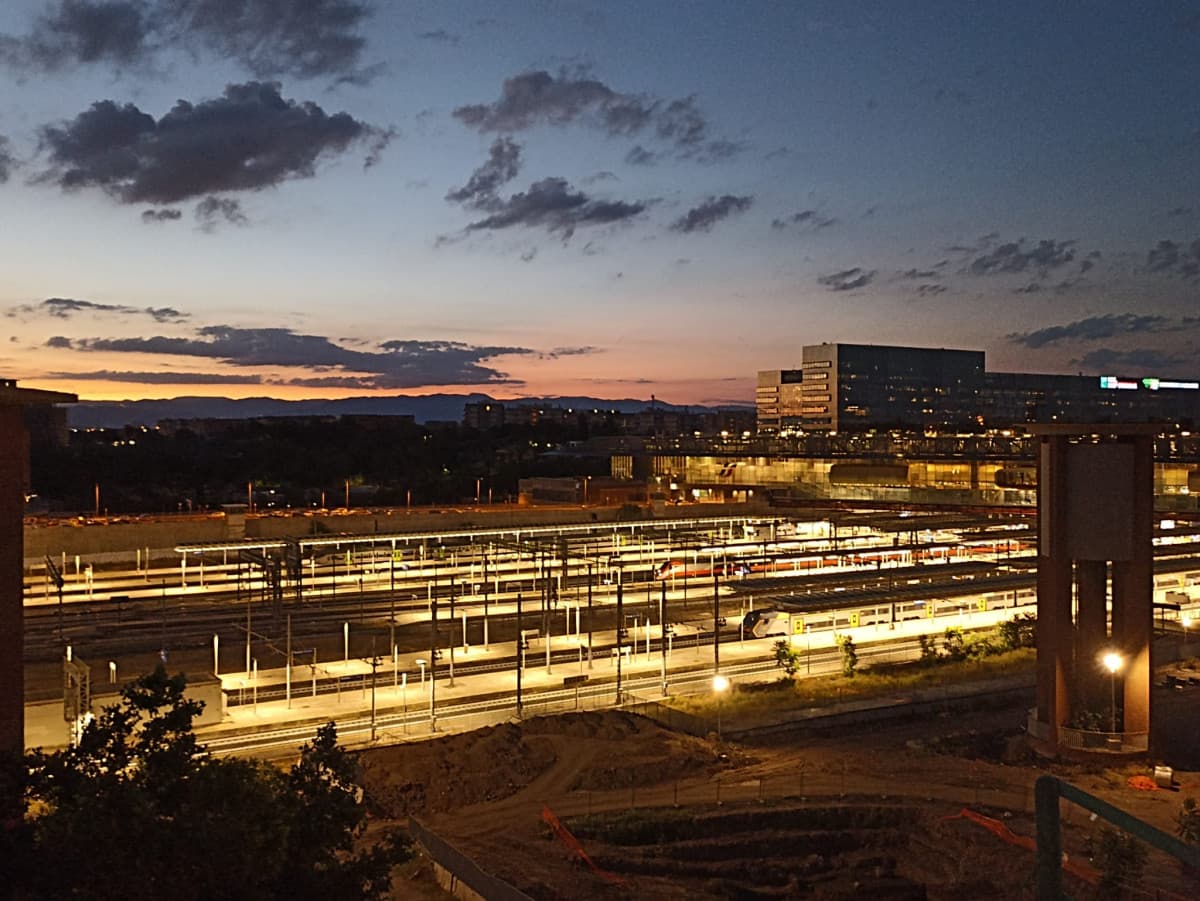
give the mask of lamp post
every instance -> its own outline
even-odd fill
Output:
[[[729,681],[727,677],[718,674],[713,677],[712,684],[713,689],[717,697],[717,738],[719,744],[721,740],[721,711],[723,694],[729,687]]]
[[[1115,681],[1117,672],[1122,668],[1124,660],[1117,652],[1109,652],[1104,655],[1103,660],[1103,664],[1110,674],[1111,704],[1111,733],[1117,733],[1116,720],[1116,702]]]

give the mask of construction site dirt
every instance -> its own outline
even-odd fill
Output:
[[[1148,761],[1118,764],[1059,764],[1035,758],[1021,730],[1027,707],[1011,701],[1002,706],[813,735],[781,735],[734,744],[670,731],[651,720],[618,710],[547,717],[362,752],[363,783],[382,820],[418,819],[486,871],[536,899],[634,898],[645,899],[869,898],[892,899],[1034,898],[1034,781],[1050,772],[1173,835],[1184,798],[1200,796],[1200,774],[1177,770],[1171,788],[1154,786]],[[1095,853],[1107,823],[1063,801],[1064,887],[1075,898],[1097,897],[1106,862]],[[1148,848],[1148,860],[1129,898],[1196,898],[1200,882],[1172,858]],[[414,866],[395,897],[439,897],[430,866]],[[1200,701],[1199,694],[1172,699],[1184,716]]]

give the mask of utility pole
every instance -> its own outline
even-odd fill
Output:
[[[377,736],[376,729],[376,682],[377,669],[380,664],[380,659],[375,652],[375,640],[373,636],[372,641],[372,654],[371,663],[372,671],[371,694],[371,735],[370,739],[373,744],[376,740]]]
[[[431,640],[430,663],[430,731],[436,731],[436,715],[435,710],[437,655],[437,599],[435,595],[431,600]]]
[[[616,669],[616,702],[620,706],[622,695],[621,689],[622,675],[622,659],[623,655],[622,642],[624,630],[623,595],[623,571],[618,564],[617,569],[616,634],[616,650],[617,654]]]
[[[720,629],[719,594],[719,578],[717,569],[714,566],[713,575],[713,656],[714,674],[718,674],[720,670],[719,651]]]
[[[455,576],[452,574],[450,582],[450,607],[449,630],[449,687],[454,687],[454,663],[455,641],[454,637],[455,621]]]
[[[287,656],[285,672],[285,677],[286,687],[285,691],[287,704],[287,708],[291,709],[291,678],[292,656],[292,639],[291,614],[287,614],[287,633],[286,646]]]
[[[484,646],[485,650],[490,650],[488,627],[489,594],[488,575],[488,551],[486,548],[483,555],[483,562],[482,577],[484,593],[484,621],[483,625],[484,633]]]
[[[667,628],[665,620],[666,600],[666,583],[665,578],[661,585],[661,591],[659,607],[660,625],[661,682],[663,696],[666,697],[668,692],[666,651],[667,647]]]
[[[522,593],[518,591],[516,606],[516,626],[517,630],[516,655],[516,704],[518,720],[522,715],[522,674],[524,659],[524,647],[525,641],[522,626]]]
[[[593,614],[592,610],[593,590],[593,564],[589,562],[588,567],[587,598],[588,620],[588,668],[592,670],[593,656]]]

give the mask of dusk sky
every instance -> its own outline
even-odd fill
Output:
[[[751,403],[756,370],[799,366],[801,345],[834,341],[984,349],[989,370],[1192,377],[1200,374],[1200,4],[1177,2],[665,2],[417,2],[350,0],[4,0],[0,16],[0,376],[94,400],[189,395],[306,397],[482,391],[497,397],[572,395],[648,398],[682,404]]]

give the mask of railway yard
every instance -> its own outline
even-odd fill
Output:
[[[770,672],[773,642],[785,637],[810,655],[826,653],[837,634],[902,655],[915,653],[915,634],[985,626],[1032,608],[1035,591],[1035,537],[1029,517],[962,513],[841,512],[822,516],[728,517],[304,538],[179,546],[169,568],[135,551],[131,566],[93,564],[65,553],[26,567],[27,700],[61,698],[64,648],[95,670],[94,688],[102,689],[105,662],[114,683],[163,661],[192,674],[221,677],[225,707],[327,695],[363,697],[369,687],[412,687],[399,706],[391,694],[382,701],[405,728],[418,724],[438,691],[449,700],[455,679],[492,674],[485,691],[497,713],[536,703],[552,680],[557,701],[602,705],[659,680],[636,669],[661,669],[661,687],[696,691],[734,647]],[[1199,528],[1177,522],[1156,532],[1156,598],[1162,619],[1187,624],[1200,592]],[[578,674],[573,691],[565,691],[563,673]]]

